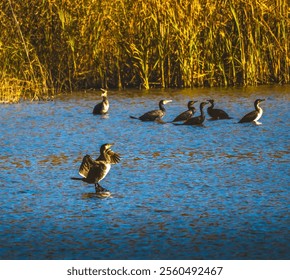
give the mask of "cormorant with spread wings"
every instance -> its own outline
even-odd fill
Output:
[[[114,145],[109,143],[107,144],[103,144],[100,149],[100,156],[95,160],[89,155],[84,156],[81,164],[79,170],[79,174],[84,178],[79,178],[73,177],[70,179],[76,180],[80,180],[89,184],[94,184],[96,193],[107,191],[98,183],[104,179],[110,170],[112,164],[117,164],[120,160],[120,155],[114,152],[110,148]]]

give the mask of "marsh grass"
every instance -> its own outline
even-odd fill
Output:
[[[0,40],[0,97],[2,102],[14,102],[23,98],[33,99],[48,98],[56,92],[68,91],[96,87],[142,87],[147,89],[153,86],[176,87],[255,85],[273,83],[290,83],[289,35],[290,23],[288,1],[284,0],[173,0],[166,1],[156,0],[119,0],[113,1],[101,0],[54,0],[32,1],[0,0],[0,25],[1,29]]]

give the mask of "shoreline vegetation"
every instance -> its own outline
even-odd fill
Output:
[[[12,0],[0,0],[0,103],[17,102],[23,99],[35,100],[50,99],[55,93],[94,88],[142,88],[147,89],[151,87],[172,88],[215,87],[240,86],[270,84],[286,84],[290,82],[290,7],[287,0],[171,0],[167,1],[157,0],[77,0],[29,0],[20,1]]]

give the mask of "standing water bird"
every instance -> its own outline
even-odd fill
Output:
[[[107,96],[107,90],[101,88],[102,93],[101,95],[103,98],[102,102],[101,102],[96,105],[95,106],[93,110],[93,114],[95,115],[99,115],[106,114],[108,112],[109,108],[109,102]]]
[[[198,102],[196,101],[189,101],[187,105],[188,106],[188,110],[183,112],[176,117],[175,118],[172,122],[176,122],[185,121],[192,117],[195,113],[196,112],[196,108],[194,107],[194,103]]]
[[[180,124],[174,124],[177,125],[202,125],[205,119],[205,117],[203,109],[206,104],[208,104],[208,102],[201,102],[200,107],[200,111],[201,115],[196,117],[191,118],[185,121],[184,123]]]
[[[257,124],[261,124],[261,123],[257,121],[260,119],[263,113],[263,111],[261,107],[258,105],[263,101],[265,101],[265,99],[256,99],[254,103],[255,111],[253,111],[245,115],[239,122],[239,123],[254,122]]]
[[[207,113],[208,111],[209,116],[211,116],[212,120],[225,119],[231,119],[228,114],[224,111],[220,109],[214,109],[214,100],[212,99],[208,100],[207,101],[212,105],[207,108]]]
[[[84,178],[77,178],[73,177],[70,179],[76,180],[80,180],[89,184],[94,184],[96,193],[107,191],[98,183],[103,179],[104,179],[110,170],[112,164],[117,164],[120,160],[120,156],[116,153],[109,149],[114,145],[109,143],[107,144],[103,144],[100,148],[100,156],[95,160],[89,155],[85,155],[79,168],[79,174]]]
[[[146,113],[139,117],[130,116],[130,118],[142,120],[140,121],[159,121],[163,118],[166,113],[166,111],[164,105],[170,102],[172,102],[172,100],[161,100],[159,103],[159,110],[153,110]]]

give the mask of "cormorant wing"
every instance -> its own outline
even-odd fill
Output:
[[[202,116],[196,116],[198,117],[193,117],[186,120],[183,124],[186,125],[195,125],[202,124],[203,120],[202,121]]]
[[[101,103],[96,104],[93,110],[93,114],[100,114],[103,107],[102,101]]]
[[[94,161],[93,166],[92,164],[89,170],[86,178],[86,182],[93,183],[99,182],[99,181],[105,177],[108,171],[107,172],[107,167],[105,163],[102,161]]]
[[[83,158],[82,162],[79,168],[79,173],[82,177],[87,178],[88,175],[91,168],[94,166],[95,162],[90,155],[85,155]]]
[[[106,159],[104,155],[100,155],[96,160],[97,161],[105,161],[110,163],[111,164],[115,164],[119,162],[120,160],[120,156],[119,154],[114,152],[111,150],[107,150],[106,153],[107,158]]]
[[[208,110],[207,110],[209,115],[214,118],[229,118],[229,116],[224,110],[220,109],[212,109],[208,108]]]
[[[253,111],[249,113],[244,116],[239,122],[239,123],[246,122],[250,122],[254,121],[257,116],[257,111]]]
[[[188,111],[183,112],[175,118],[172,122],[185,121],[191,117],[192,115],[192,111],[190,110],[186,110]]]
[[[163,116],[163,112],[160,110],[153,110],[151,111],[150,111],[144,114],[140,117],[139,118],[140,120],[145,121],[153,121],[158,118],[162,118]]]

